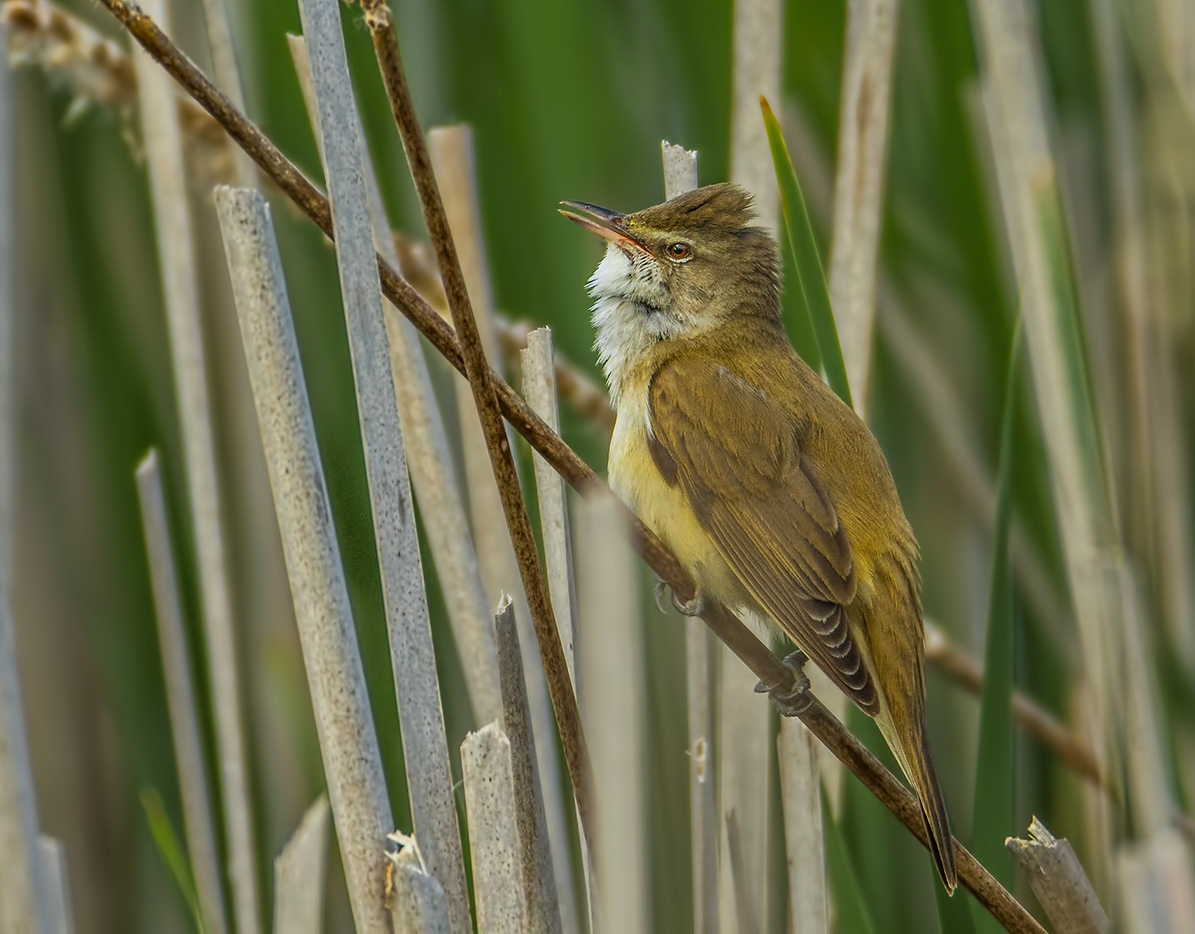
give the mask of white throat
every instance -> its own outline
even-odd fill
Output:
[[[664,309],[670,301],[667,288],[660,279],[657,262],[649,256],[637,254],[632,258],[616,245],[610,244],[603,259],[587,283],[587,289],[593,298],[592,319],[596,331],[595,346],[599,361],[603,367],[614,407],[618,408],[625,378],[634,371],[653,346],[661,340],[679,336],[683,323]]]

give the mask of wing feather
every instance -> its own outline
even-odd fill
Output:
[[[855,598],[856,580],[852,550],[830,497],[815,468],[801,448],[801,419],[730,371],[714,362],[684,358],[670,362],[654,376],[648,395],[653,447],[674,471],[701,524],[740,581],[765,610],[827,675],[864,710],[874,714],[878,708],[876,689],[849,629],[845,607]],[[714,433],[709,428],[713,425],[734,425],[734,431]],[[702,385],[702,394],[693,393],[692,385]]]

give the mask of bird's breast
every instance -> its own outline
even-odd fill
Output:
[[[615,494],[667,545],[705,593],[732,607],[744,603],[742,587],[708,534],[702,527],[681,485],[664,476],[651,452],[646,393],[637,398],[628,393],[619,407],[609,452],[608,479]]]

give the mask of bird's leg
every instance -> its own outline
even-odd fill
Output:
[[[655,589],[655,601],[661,612],[667,615],[669,611],[664,602],[665,595],[670,595],[672,607],[683,616],[690,617],[697,617],[702,615],[706,607],[706,600],[700,589],[696,590],[692,598],[687,601],[682,601],[676,594],[669,583],[661,578],[657,577]]]
[[[784,659],[784,664],[794,671],[794,681],[790,688],[775,686],[770,687],[761,681],[755,687],[756,693],[768,693],[782,716],[796,717],[805,709],[811,696],[809,680],[802,669],[809,658],[798,648]]]

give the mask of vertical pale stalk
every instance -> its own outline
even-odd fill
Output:
[[[16,382],[14,369],[15,307],[15,235],[16,213],[14,174],[15,170],[15,149],[13,131],[13,99],[8,51],[7,29],[0,20],[0,581],[13,579],[13,545],[15,530],[15,490],[17,461],[15,439],[15,404]]]
[[[795,718],[781,718],[778,740],[778,756],[789,881],[789,907],[792,930],[807,934],[829,934],[829,920],[818,757],[817,750],[820,746],[806,727]]]
[[[228,574],[199,303],[199,287],[181,131],[173,82],[146,55],[135,53],[146,159],[148,163],[189,500],[193,519],[220,771],[220,783],[233,897],[233,913],[238,934],[254,934],[261,929],[255,856],[254,825],[251,815],[232,604]],[[148,0],[144,11],[165,25],[164,0]]]
[[[328,815],[329,811],[327,798],[321,795],[306,811],[298,827],[274,863],[274,934],[321,934],[324,928],[323,918],[327,847]]]
[[[580,501],[577,511],[577,561],[580,604],[578,641],[582,718],[592,755],[595,828],[595,923],[598,930],[634,934],[649,931],[650,906],[648,886],[646,784],[644,740],[647,716],[645,696],[638,574],[626,538],[626,512],[612,496],[605,494]]]
[[[51,929],[47,912],[49,889],[39,848],[37,809],[18,676],[14,625],[4,584],[4,576],[0,573],[0,851],[3,867],[0,877],[0,934],[47,934]]]
[[[492,633],[476,553],[470,533],[443,422],[432,387],[429,371],[415,327],[403,316],[392,311],[385,314],[391,367],[408,465],[416,496],[424,515],[436,517],[424,527],[449,616],[475,719],[481,724],[499,718],[502,710]],[[398,269],[398,260],[368,147],[362,150],[375,250],[393,267]],[[318,113],[310,80],[310,66],[304,38],[289,35],[288,40],[313,127],[319,137]]]
[[[510,743],[517,813],[523,889],[526,900],[526,922],[529,930],[542,934],[555,934],[563,930],[566,907],[559,895],[561,873],[565,876],[570,899],[572,898],[571,869],[566,853],[555,869],[548,838],[542,791],[536,764],[535,741],[530,716],[518,633],[511,599],[504,593],[495,614],[495,634],[503,699],[502,727]],[[570,901],[571,914],[569,921],[572,930],[578,929],[575,904]]]
[[[242,111],[246,111],[243,86],[237,62],[235,45],[225,0],[202,0],[202,6],[215,81],[234,106]],[[258,175],[255,167],[247,155],[238,147],[229,146],[235,180],[237,187],[250,188],[257,187]]]
[[[834,215],[828,279],[829,292],[855,410],[864,415],[868,388],[875,316],[878,245],[882,214],[890,104],[890,85],[898,8],[897,0],[855,0],[847,5],[848,17],[839,120],[838,159],[834,188]]]
[[[1111,502],[1091,389],[1087,381],[1078,311],[1070,288],[1065,236],[1045,116],[1033,25],[1024,0],[975,0],[988,94],[988,115],[1002,201],[1015,267],[1022,287],[1027,340],[1038,407],[1049,452],[1067,570],[1077,614],[1087,674],[1087,694],[1104,740],[1105,775],[1126,774],[1126,800],[1140,836],[1164,846],[1173,802],[1162,754],[1152,682],[1145,663],[1147,630],[1139,623],[1140,606],[1131,574],[1123,559]],[[1179,912],[1178,903],[1193,898],[1189,887],[1172,892],[1171,911]]]
[[[744,879],[750,899],[757,905],[767,905],[768,803],[770,799],[771,706],[753,692],[756,678],[729,650],[722,648],[718,653],[718,765],[717,778],[720,815],[735,811],[742,844]],[[783,42],[783,7],[780,0],[736,0],[734,7],[730,178],[753,193],[760,224],[775,232],[779,218],[775,171],[759,106],[760,95],[780,101]],[[727,842],[720,819],[715,829],[721,840],[719,899],[722,929],[733,930],[735,897]]]
[[[46,836],[40,836],[39,847],[47,900],[45,914],[49,934],[74,934],[74,921],[70,898],[69,881],[65,850],[60,841]]]
[[[550,594],[568,670],[576,692],[578,688],[574,647],[577,613],[568,517],[564,480],[538,452],[533,452],[533,462],[544,551],[544,559]],[[556,433],[560,432],[554,349],[550,328],[539,328],[528,333],[526,348],[520,352],[524,396],[531,407]],[[561,917],[566,932],[580,931],[580,925],[567,842],[552,838],[552,852]],[[581,852],[587,883],[589,879],[589,854],[585,847]]]
[[[257,191],[217,188],[216,200],[291,588],[329,796],[357,930],[366,934],[390,934],[390,923],[383,909],[383,880],[379,868],[380,854],[393,821],[326,487],[276,243],[267,206]]]
[[[300,13],[308,48],[329,190],[339,272],[354,376],[393,670],[413,819],[429,869],[443,885],[454,931],[463,934],[470,929],[468,898],[426,596],[394,387],[361,158],[362,143],[336,0],[301,0]]]
[[[214,934],[226,931],[225,910],[218,856],[194,688],[176,576],[176,564],[167,517],[158,453],[152,448],[137,467],[136,478],[149,566],[176,761],[182,800],[186,842],[201,913],[206,929]]]
[[[718,926],[717,842],[719,835],[713,765],[713,723],[711,713],[712,682],[710,671],[712,635],[700,619],[686,619],[686,633],[687,709],[694,930],[698,934],[713,934]],[[669,200],[698,187],[697,151],[661,141],[665,199]]]
[[[556,752],[553,713],[537,645],[536,635],[524,593],[484,434],[466,378],[454,375],[466,479],[474,537],[486,594],[492,596],[504,592],[513,594],[521,647],[549,835],[555,862],[560,865],[570,848]],[[471,130],[465,125],[433,128],[428,134],[429,152],[487,361],[499,361],[493,323],[493,307],[476,190]],[[566,665],[570,654],[565,650]]]
[[[414,845],[406,845],[399,853],[390,856],[390,889],[387,895],[393,931],[414,934],[448,934],[451,930],[444,891],[434,877],[429,875]]]
[[[461,747],[462,773],[469,834],[478,930],[484,934],[522,934],[528,927],[519,840],[515,784],[510,740],[498,725],[492,723],[467,736]]]

